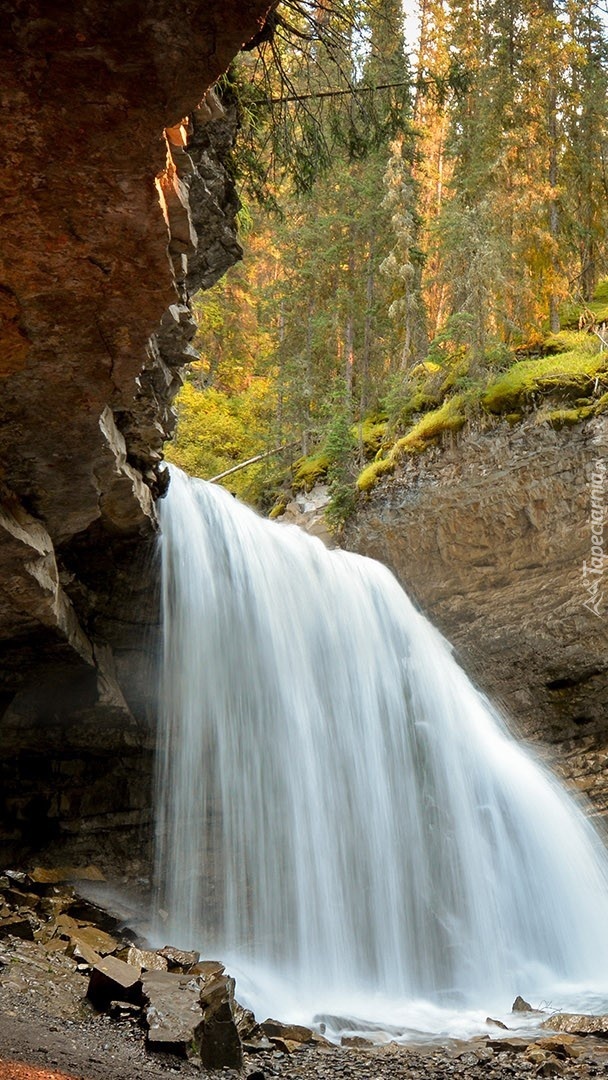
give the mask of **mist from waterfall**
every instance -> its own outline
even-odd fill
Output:
[[[391,573],[377,561],[325,547],[295,527],[263,520],[224,491],[172,469],[169,493],[161,503],[164,647],[162,686],[163,731],[158,768],[158,867],[165,939],[225,961],[238,976],[237,991],[259,1010],[302,1022],[322,1013],[408,1020],[410,1027],[444,1028],[448,1013],[507,1008],[516,994],[561,1003],[581,990],[603,992],[608,982],[608,872],[605,852],[581,809],[509,734],[499,716],[456,664],[444,639],[413,606]]]

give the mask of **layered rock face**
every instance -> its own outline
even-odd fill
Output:
[[[608,420],[600,418],[567,431],[555,431],[534,421],[468,434],[422,455],[407,458],[400,471],[362,500],[347,535],[347,546],[385,562],[424,611],[454,645],[459,660],[478,686],[505,709],[516,731],[532,741],[575,786],[588,795],[598,816],[608,813],[608,641],[608,576],[593,572],[601,529],[591,530],[608,505]],[[600,581],[597,592],[589,588],[593,579]]]
[[[0,768],[4,856],[74,834],[86,846],[86,836],[113,825],[130,841],[149,815],[151,737],[144,720],[152,696],[156,599],[152,569],[161,446],[171,426],[170,402],[180,383],[180,370],[191,357],[192,320],[188,299],[196,289],[210,284],[240,256],[233,223],[238,204],[224,161],[234,136],[235,118],[221,107],[209,87],[263,23],[269,0],[187,3],[182,0],[116,0],[0,3],[0,97],[5,118],[0,196],[2,208],[0,236],[0,412]]]

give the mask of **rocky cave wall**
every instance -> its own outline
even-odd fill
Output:
[[[0,185],[0,381],[0,849],[5,860],[52,845],[88,852],[105,838],[116,860],[144,852],[149,824],[152,733],[147,718],[154,695],[157,608],[154,501],[161,489],[160,451],[172,424],[171,401],[180,384],[180,370],[191,358],[192,319],[188,299],[199,288],[209,285],[240,257],[234,221],[238,203],[226,164],[236,121],[209,89],[237,52],[262,27],[270,0],[114,0],[0,2],[0,99],[5,117]]]
[[[504,708],[513,730],[536,745],[539,752],[592,801],[592,810],[599,818],[608,815],[608,636],[606,621],[607,586],[601,579],[599,615],[584,605],[591,595],[585,587],[584,563],[591,567],[592,479],[600,461],[608,467],[608,419],[601,418],[558,432],[532,418],[511,428],[507,423],[453,437],[436,449],[406,459],[400,471],[360,501],[346,538],[346,546],[385,561],[420,607],[453,643],[458,659],[480,688]],[[608,473],[597,487],[599,500],[608,498]]]

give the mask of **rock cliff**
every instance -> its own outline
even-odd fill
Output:
[[[600,574],[597,612],[588,604],[592,545],[593,504],[602,505],[604,519],[608,500],[608,421],[604,418],[558,432],[532,418],[522,424],[465,433],[426,453],[408,457],[397,474],[360,500],[357,513],[347,532],[346,546],[385,561],[422,609],[454,645],[459,660],[481,689],[502,706],[518,732],[531,741],[581,790],[589,796],[598,815],[608,812],[608,635],[606,620],[608,579]]]
[[[193,291],[210,284],[241,255],[233,225],[238,204],[225,162],[234,135],[235,117],[221,106],[210,87],[242,45],[260,30],[270,1],[103,0],[25,0],[18,4],[0,1],[0,98],[4,112],[0,244],[1,398],[0,455],[0,816],[5,854],[74,835],[81,839],[112,824],[127,843],[145,823],[149,808],[151,738],[143,720],[154,683],[146,666],[142,635],[157,619],[152,577],[145,571],[154,555],[155,501],[163,482],[157,471],[162,443],[171,427],[171,404],[195,329],[188,305]]]

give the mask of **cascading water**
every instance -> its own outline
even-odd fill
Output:
[[[608,876],[606,856],[593,830],[572,800],[508,735],[500,719],[455,663],[442,636],[416,611],[390,572],[379,563],[343,551],[331,552],[295,527],[264,521],[224,491],[173,470],[169,492],[161,506],[164,622],[163,700],[166,724],[159,764],[158,864],[163,906],[169,914],[165,937],[228,961],[248,1002],[283,1019],[310,1020],[313,1012],[349,1013],[387,1021],[409,1017],[410,1026],[445,1027],[446,1010],[505,1008],[517,993],[562,1001],[575,985],[602,993],[608,975]]]

